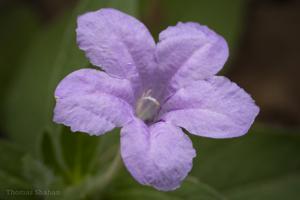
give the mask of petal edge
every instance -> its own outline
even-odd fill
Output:
[[[160,122],[153,125],[149,128],[141,121],[137,119],[121,129],[121,155],[128,170],[137,181],[142,184],[152,186],[158,190],[167,191],[174,190],[178,188],[192,167],[192,161],[196,154],[190,139],[181,130],[181,129],[166,123]]]
[[[237,137],[246,134],[254,121],[260,109],[255,104],[251,96],[238,86],[226,78],[216,76],[206,80],[202,80],[187,87],[179,90],[164,104],[161,113],[161,119],[169,122],[177,126],[183,127],[193,134],[206,137],[219,138],[224,138]]]

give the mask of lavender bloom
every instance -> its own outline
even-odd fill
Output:
[[[121,156],[128,170],[139,183],[152,186],[160,190],[166,191],[176,189],[192,168],[192,161],[196,154],[190,139],[180,128],[184,128],[192,134],[200,136],[215,138],[229,138],[244,135],[250,127],[259,111],[252,98],[242,89],[223,76],[214,76],[222,68],[228,57],[228,47],[226,41],[220,36],[205,26],[194,23],[179,23],[175,26],[170,27],[160,33],[157,45],[146,27],[136,19],[121,12],[113,9],[102,9],[98,11],[86,13],[78,18],[77,41],[80,48],[85,52],[91,63],[102,68],[105,72],[93,69],[81,69],[70,74],[59,83],[55,92],[56,102],[54,113],[54,121],[71,127],[72,131],[86,132],[90,135],[101,135],[117,127],[121,127]]]

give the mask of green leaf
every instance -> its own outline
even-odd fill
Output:
[[[106,199],[137,199],[135,200],[144,199],[152,199],[173,200],[221,200],[226,199],[214,189],[206,184],[202,183],[194,177],[188,177],[184,182],[179,189],[171,192],[161,192],[152,188],[140,185],[132,180],[133,179],[130,175],[126,173],[127,177],[123,176],[121,183],[120,184],[120,179],[117,179],[118,183],[115,183],[114,187],[110,187],[108,191],[104,194]]]
[[[63,173],[64,169],[65,168],[61,167],[61,160],[60,156],[57,155],[57,149],[55,149],[54,141],[52,140],[51,133],[47,131],[45,131],[42,136],[42,140],[40,143],[40,148],[39,150],[40,154],[39,158],[43,161],[43,163],[53,170],[54,172],[60,174],[63,178],[64,174]]]
[[[136,181],[133,178],[127,171],[124,166],[118,176],[112,184],[108,186],[104,195],[104,199],[131,199],[135,200],[144,199],[151,199],[174,200],[223,200],[226,198],[215,189],[211,186],[200,181],[195,177],[187,177],[183,183],[180,188],[176,189],[175,191],[167,192],[162,192],[155,189],[151,187],[141,185]]]
[[[0,142],[0,199],[4,199],[11,198],[7,190],[12,189],[16,190],[19,189],[30,189],[30,185],[23,176],[22,173],[22,164],[21,159],[23,156],[22,150],[12,143],[1,139]]]
[[[40,161],[36,159],[29,155],[26,155],[22,160],[23,164],[22,165],[22,171],[28,182],[30,182],[33,188],[43,190],[48,190],[53,189],[53,187],[63,186],[62,185],[62,181],[60,177],[56,177],[51,169],[50,169]]]
[[[134,188],[123,191],[119,191],[114,193],[110,193],[112,194],[106,198],[108,199],[115,200],[119,199],[126,200],[168,200],[181,200],[181,198],[172,197],[166,193],[164,193],[157,191],[151,190],[147,188],[141,188],[135,189],[137,188]]]
[[[49,83],[54,69],[53,64],[54,60],[56,60],[57,54],[60,48],[61,38],[62,33],[66,25],[66,20],[44,31],[40,31],[36,36],[35,39],[22,62],[22,67],[19,73],[6,101],[6,121],[7,131],[10,135],[11,138],[32,152],[36,150],[36,143],[38,139],[38,134],[42,133],[46,124],[50,123],[49,107],[52,100],[51,95],[54,91],[50,91]]]
[[[0,161],[1,159],[0,165],[0,169],[9,173],[17,176],[21,174],[20,173],[21,160],[20,160],[23,156],[24,155],[22,149],[21,149],[15,144],[10,142],[3,139],[0,139]]]
[[[76,182],[65,190],[64,193],[64,199],[68,200],[69,199],[84,199],[88,197],[100,197],[105,190],[110,187],[110,185],[112,181],[118,174],[119,169],[122,165],[121,156],[120,158],[119,148],[117,148],[113,153],[113,157],[100,165],[97,172],[93,174],[87,174],[80,182]],[[107,156],[107,154],[103,154],[101,155]],[[80,193],[80,195],[77,194]]]
[[[69,169],[73,172],[74,178],[75,179],[80,179],[80,177],[83,173],[87,171],[88,166],[90,159],[93,155],[95,152],[96,148],[99,143],[100,137],[94,136],[90,136],[85,133],[73,133],[67,128],[65,128],[65,131],[61,134],[62,138],[61,143],[62,141],[63,154]]]
[[[21,159],[24,155],[21,149],[13,143],[0,139],[0,188],[8,188],[12,187],[17,188],[24,188],[28,187],[27,183],[22,175],[22,163]]]
[[[272,178],[268,180],[262,180],[258,182],[253,182],[246,185],[242,185],[226,192],[228,197],[233,200],[250,200],[255,199],[262,200],[266,200],[270,199],[271,200],[294,199],[297,197],[299,197],[300,177],[299,173],[290,173],[290,174],[279,177]]]
[[[229,199],[283,199],[284,196],[287,199],[293,199],[300,194],[299,185],[300,187],[300,159],[299,155],[300,151],[300,136],[298,130],[292,131],[280,130],[264,127],[255,127],[248,134],[242,137],[233,139],[217,140],[201,138],[194,138],[194,145],[197,149],[198,155],[194,163],[192,174],[200,180],[212,186],[225,195]]]
[[[119,137],[119,133],[114,132],[110,133],[107,133],[107,137],[90,136],[85,133],[75,133],[71,132],[69,128],[64,128],[61,137],[61,141],[62,155],[66,163],[66,166],[69,173],[69,181],[72,183],[77,183],[81,181],[84,177],[84,176],[99,172],[100,169],[110,163],[110,160],[104,160],[103,163],[100,162],[102,157],[108,156],[108,150],[110,150],[110,147],[116,147],[118,144],[118,138],[114,137],[115,136]],[[117,139],[113,141],[115,144],[107,142],[110,137],[112,136]],[[106,144],[102,142],[106,140]]]
[[[220,193],[215,189],[211,186],[202,182],[201,182],[195,177],[188,176],[186,179],[183,183],[180,188],[171,193],[172,196],[180,198],[184,200],[225,200],[224,195]]]

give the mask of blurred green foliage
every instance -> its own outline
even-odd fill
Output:
[[[168,1],[108,0],[82,0],[74,10],[47,27],[39,30],[34,17],[28,14],[28,18],[18,18],[19,12],[11,13],[10,19],[17,24],[29,24],[29,26],[20,26],[18,31],[10,29],[12,33],[24,32],[24,39],[11,33],[10,37],[18,39],[12,44],[12,50],[5,51],[4,57],[0,59],[1,67],[1,76],[13,81],[9,84],[2,80],[0,88],[8,88],[4,93],[1,100],[3,119],[1,126],[7,134],[8,140],[0,139],[0,198],[6,199],[8,188],[24,190],[40,189],[59,190],[62,194],[55,196],[47,196],[47,199],[143,199],[208,200],[231,199],[243,200],[252,199],[272,200],[291,199],[300,195],[300,136],[296,130],[286,130],[276,129],[264,126],[256,126],[244,137],[235,139],[217,140],[192,137],[198,155],[194,162],[193,170],[180,189],[172,192],[163,193],[136,183],[123,166],[119,169],[118,164],[122,163],[118,155],[119,137],[119,129],[100,137],[92,137],[82,133],[71,133],[69,129],[52,123],[52,114],[54,103],[54,90],[59,81],[67,74],[79,68],[88,67],[89,63],[77,46],[75,37],[76,17],[86,11],[98,9],[102,7],[114,7],[137,17],[141,16],[150,26],[151,31],[156,34],[168,25],[173,25],[178,21],[196,21],[209,26],[221,33],[228,40],[231,49],[235,47],[241,29],[244,1],[190,1],[184,2],[177,0]],[[147,18],[160,13],[162,17],[160,23],[154,24]],[[38,199],[41,197],[29,196],[13,196],[17,199]],[[2,24],[7,22],[7,15],[2,15],[6,18],[0,20]],[[8,71],[8,66],[15,69]]]
[[[140,8],[142,16],[149,25],[148,26],[156,39],[159,33],[159,32],[169,26],[174,25],[179,21],[183,22],[194,21],[204,25],[206,25],[220,34],[228,41],[231,52],[236,46],[239,39],[239,35],[243,28],[243,22],[245,11],[246,0],[233,0],[229,1],[209,0],[192,0],[183,2],[180,0],[166,0],[162,1],[156,0],[152,1],[142,0]]]

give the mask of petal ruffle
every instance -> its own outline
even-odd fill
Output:
[[[183,133],[181,129],[170,124],[162,122],[159,122],[148,127],[141,120],[136,119],[121,129],[121,154],[127,168],[132,175],[139,183],[152,186],[159,190],[167,191],[177,189],[180,185],[181,181],[185,178],[192,167],[192,161],[195,156],[195,151],[193,148],[191,140]]]
[[[224,38],[214,32],[207,27],[192,22],[186,23],[179,22],[176,26],[170,27],[160,33],[159,40],[156,51],[156,56],[160,78],[167,86],[167,94],[172,93],[178,89],[184,87],[193,81],[207,78],[217,73],[222,68],[228,57],[228,46]]]
[[[118,79],[110,77],[105,73],[97,70],[89,69],[84,69],[73,72],[62,80],[57,87],[55,92],[56,102],[54,113],[54,122],[70,126],[72,131],[78,131],[85,132],[91,135],[100,135],[116,127],[120,127],[132,120],[134,114],[133,113],[132,105],[134,105],[134,99],[129,80],[123,79]]]
[[[246,133],[250,127],[258,113],[259,109],[255,104],[253,99],[245,91],[229,80],[227,78],[215,76],[206,80],[202,80],[194,83],[188,87],[179,89],[162,107],[163,107],[160,114],[162,119],[175,125],[186,129],[193,134],[207,137],[218,138],[227,138],[240,136]]]
[[[149,75],[155,66],[153,65],[155,44],[154,40],[146,27],[136,19],[126,14],[114,9],[106,8],[108,9],[101,9],[98,11],[86,13],[78,18],[77,39],[80,49],[82,49],[93,64],[102,68],[111,75],[121,78],[125,78],[130,80],[135,84],[132,86],[139,86],[140,80],[143,83],[147,83]]]

